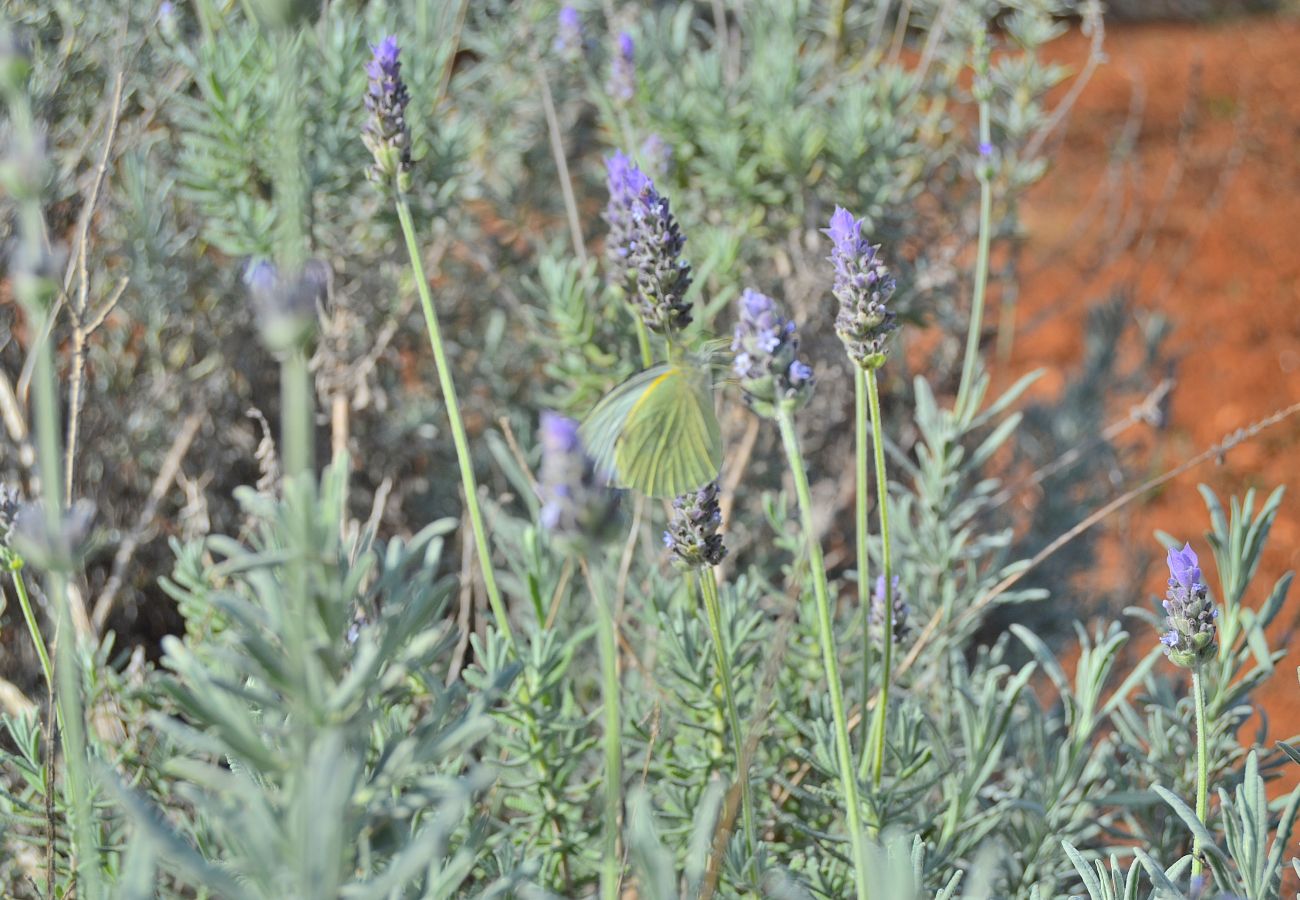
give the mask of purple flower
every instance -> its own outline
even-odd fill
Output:
[[[1174,582],[1190,591],[1202,581],[1202,574],[1197,556],[1189,544],[1185,544],[1181,551],[1175,547],[1168,550],[1167,557],[1167,563],[1171,576],[1171,587]]]
[[[629,33],[623,32],[619,35],[617,51],[611,58],[609,76],[606,86],[607,92],[617,105],[626,105],[634,98],[636,89],[635,46],[633,39]]]
[[[736,327],[732,347],[735,353],[733,368],[745,393],[747,402],[761,415],[773,416],[779,406],[795,408],[808,398],[813,384],[813,373],[808,365],[796,358],[799,345],[795,324],[782,316],[773,299],[753,289],[745,289],[740,298],[740,317]]]
[[[243,279],[262,338],[271,350],[279,351],[300,345],[310,337],[318,318],[318,311],[324,304],[332,274],[327,264],[318,259],[308,260],[296,275],[286,276],[269,260],[255,259],[246,264]]]
[[[78,500],[62,511],[58,521],[51,530],[44,501],[39,500],[22,504],[16,511],[9,534],[14,549],[24,560],[41,569],[67,572],[76,568],[89,548],[97,509],[93,501],[84,498]]]
[[[681,568],[699,568],[717,566],[726,555],[727,550],[718,531],[723,519],[718,500],[718,484],[714,481],[697,490],[677,497],[673,502],[673,514],[663,537],[665,546],[671,554],[674,564]]]
[[[1167,656],[1177,665],[1186,668],[1196,668],[1214,657],[1217,651],[1216,639],[1218,610],[1208,596],[1208,589],[1204,582],[1198,559],[1189,543],[1180,550],[1175,547],[1168,550],[1167,561],[1170,575],[1166,597],[1163,603],[1169,628],[1160,638]]]
[[[597,540],[607,532],[616,518],[618,495],[604,486],[583,446],[577,421],[546,410],[541,417],[539,436],[542,449],[542,461],[539,474],[539,493],[542,501],[539,522],[560,543],[575,547],[589,540]]]
[[[863,220],[854,218],[848,210],[837,206],[827,229],[822,230],[833,242],[832,253],[828,259],[834,266],[833,294],[840,303],[836,319],[836,331],[852,360],[861,367],[871,369],[880,367],[885,362],[887,338],[896,327],[895,313],[886,306],[896,286],[893,278],[878,256],[879,245],[872,246],[862,235]]]
[[[577,9],[570,5],[564,5],[558,14],[557,33],[553,46],[556,55],[571,63],[576,62],[582,57],[584,48],[584,38],[581,17]]]
[[[672,213],[668,199],[659,194],[652,181],[621,152],[617,152],[607,160],[609,201],[604,215],[610,229],[606,244],[606,258],[611,281],[624,290],[626,297],[650,330],[663,334],[679,331],[691,322],[691,305],[684,296],[691,283],[691,266],[681,258],[685,240]]]
[[[899,576],[895,575],[891,579],[891,587],[890,594],[892,606],[891,621],[891,637],[894,644],[901,644],[910,635],[910,607],[899,593]],[[879,575],[876,580],[869,611],[869,625],[877,635],[883,631],[885,619],[885,580],[883,575]]]
[[[277,267],[268,260],[260,258],[249,260],[243,274],[243,282],[253,296],[268,296],[279,289],[279,273]]]
[[[176,40],[178,33],[177,15],[174,4],[168,0],[164,0],[159,6],[155,20],[164,39],[170,43]]]
[[[371,115],[363,131],[363,139],[375,160],[369,177],[382,184],[389,184],[395,178],[402,189],[406,189],[411,163],[409,127],[404,116],[410,97],[400,74],[401,65],[399,61],[400,50],[395,36],[389,35],[377,45],[372,45],[372,59],[365,65],[369,82],[364,104]]]

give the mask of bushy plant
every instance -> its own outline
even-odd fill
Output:
[[[4,638],[35,663],[10,702],[0,743],[0,879],[14,897],[793,897],[1279,897],[1300,794],[1269,802],[1265,781],[1300,750],[1237,738],[1280,655],[1266,632],[1286,602],[1290,574],[1265,593],[1251,587],[1282,493],[1222,502],[1207,490],[1206,542],[1163,535],[1171,574],[1164,607],[1136,602],[1121,622],[1076,623],[1072,674],[1053,639],[1018,621],[1018,611],[1068,600],[1069,579],[1026,580],[1064,542],[1016,531],[1004,508],[1028,375],[997,395],[982,362],[992,246],[1016,234],[1018,197],[1046,173],[1047,91],[1067,76],[1039,55],[1076,11],[1097,28],[1098,8],[1053,2],[727,3],[556,9],[551,3],[166,3],[156,10],[14,0],[2,35],[13,326],[0,336],[8,407],[0,500],[0,557],[21,618]],[[1212,592],[1194,548],[1212,552],[1220,582]],[[114,553],[92,538],[91,496]],[[184,506],[163,504],[178,481]]]

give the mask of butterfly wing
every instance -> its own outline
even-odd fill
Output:
[[[669,498],[700,488],[717,477],[721,465],[722,449],[720,427],[715,413],[711,381],[707,370],[676,365],[666,368],[649,381],[627,413],[615,446],[615,467],[620,483],[653,498]]]
[[[659,365],[635,375],[613,389],[599,401],[580,427],[580,436],[599,473],[613,483],[618,483],[616,460],[616,450],[629,415],[644,393],[646,388],[670,368],[666,365]]]

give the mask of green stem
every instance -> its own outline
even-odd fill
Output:
[[[52,722],[46,740],[52,742],[58,730],[65,765],[66,794],[70,799],[72,818],[70,857],[74,868],[75,894],[82,900],[98,900],[103,894],[101,883],[101,860],[81,699],[81,668],[76,646],[77,641],[66,584],[66,574],[55,566],[47,573],[46,594],[55,611],[54,699],[61,731]],[[28,269],[10,281],[37,342],[29,350],[35,355],[32,384],[37,452],[47,534],[52,540],[61,527],[64,505],[61,495],[60,432],[56,377],[46,318],[55,313],[42,301],[40,281],[30,265],[44,254],[45,223],[38,190],[42,180],[39,175],[28,182],[27,191],[18,198],[18,246],[15,258]],[[45,162],[25,86],[16,86],[11,79],[0,79],[5,95],[11,140],[19,157]]]
[[[93,900],[101,897],[99,842],[94,819],[94,799],[89,772],[87,738],[81,700],[82,672],[77,652],[77,634],[73,623],[65,573],[56,567],[47,572],[46,592],[56,611],[55,642],[55,689],[68,795],[71,800],[77,896]],[[48,339],[35,348],[37,358],[32,383],[36,412],[38,455],[48,534],[57,535],[61,527],[63,504],[60,496],[59,433],[55,378]]]
[[[856,499],[855,521],[859,607],[863,624],[862,705],[861,723],[862,745],[862,771],[865,771],[869,743],[868,720],[866,704],[870,695],[871,639],[869,624],[871,591],[869,573],[868,536],[869,522],[868,485],[867,391],[865,370],[854,365],[855,398]]]
[[[314,468],[312,438],[313,404],[308,367],[305,352],[300,348],[293,348],[283,359],[281,371],[281,411],[284,451],[285,475],[291,479]]]
[[[619,900],[621,863],[618,853],[619,820],[621,809],[621,723],[619,704],[619,686],[616,627],[612,610],[585,560],[581,564],[597,616],[597,630],[602,672],[604,722],[605,774],[605,819],[600,876],[600,893],[602,900]]]
[[[635,321],[638,345],[643,369],[649,369],[653,364],[653,355],[648,328],[638,313],[633,309],[632,314]]]
[[[745,750],[745,740],[735,699],[733,679],[729,656],[723,637],[721,606],[715,572],[711,567],[699,571],[699,583],[708,625],[714,645],[720,681],[735,750],[737,771],[736,775],[741,794],[742,815],[748,850],[752,856],[757,844],[755,818]]]
[[[856,774],[854,770],[837,660],[833,626],[824,560],[813,522],[811,496],[806,469],[799,446],[791,409],[783,406],[777,411],[777,420],[795,485],[813,580],[822,655],[831,700],[836,748],[854,868],[854,875],[858,900],[868,900],[867,869]]]
[[[9,564],[10,571],[24,619],[39,658],[48,690],[54,691],[54,671],[45,641],[40,630],[21,570],[22,561],[14,558]]]
[[[883,441],[883,435],[876,370],[866,371],[874,450],[881,540],[882,572],[885,588],[883,596],[882,667],[880,698],[875,710],[873,733],[875,739],[873,773],[873,783],[878,788],[881,782],[883,771],[886,722],[891,676],[893,648],[893,596],[890,533],[888,519],[888,492]]]
[[[982,157],[977,164],[977,175],[980,185],[980,213],[976,265],[971,314],[960,383],[955,409],[960,415],[963,410],[973,383],[981,333],[989,266],[991,231],[992,186]],[[981,145],[987,145],[991,140],[991,129],[989,104],[986,99],[978,103],[979,121],[979,138]]]
[[[455,387],[444,349],[439,325],[422,262],[408,203],[405,196],[399,192],[396,206],[429,336],[458,459],[464,493],[485,588],[497,626],[518,657],[518,649],[496,581],[478,498],[476,481]]]
[[[1196,707],[1197,772],[1196,806],[1195,810],[1198,821],[1205,825],[1207,817],[1208,781],[1207,719],[1204,686],[1198,669],[1194,669],[1192,676],[1192,689],[1194,694]],[[1203,867],[1202,858],[1203,850],[1200,840],[1194,834],[1191,874],[1193,880],[1200,875]]]

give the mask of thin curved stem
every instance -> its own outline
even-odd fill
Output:
[[[875,712],[873,731],[875,740],[873,768],[873,782],[876,787],[880,786],[883,772],[886,718],[890,688],[893,648],[893,593],[890,536],[888,517],[888,493],[883,440],[883,435],[876,370],[866,371],[874,449],[882,554],[882,573],[884,581],[883,605],[881,694]]]
[[[602,702],[604,714],[605,784],[605,819],[600,876],[600,893],[602,900],[618,900],[620,891],[621,861],[618,852],[619,821],[621,809],[621,719],[619,703],[620,680],[618,672],[616,624],[607,600],[585,559],[580,561],[597,618],[597,631],[602,673]]]
[[[1195,700],[1196,710],[1197,782],[1195,808],[1197,819],[1202,825],[1206,825],[1208,792],[1208,736],[1205,693],[1199,669],[1194,669],[1192,676],[1192,688]],[[1193,879],[1199,877],[1203,868],[1202,856],[1203,852],[1200,839],[1194,835],[1191,874]]]
[[[735,698],[730,658],[723,638],[721,607],[715,572],[711,567],[699,571],[699,584],[708,624],[714,645],[720,681],[736,758],[736,775],[741,794],[742,816],[748,850],[752,855],[757,843],[754,810],[747,763],[744,750],[745,742]]]
[[[870,683],[872,647],[869,624],[871,591],[869,573],[868,533],[869,527],[868,482],[868,402],[865,370],[855,364],[854,369],[855,399],[856,499],[855,522],[859,611],[862,617],[863,629],[863,652],[861,696],[864,707],[870,695]],[[864,714],[861,718],[862,747],[861,752],[863,770],[869,754],[869,718]]]
[[[987,168],[982,158],[977,165],[977,175],[980,185],[980,212],[975,277],[971,313],[962,371],[955,408],[959,415],[963,411],[973,385],[983,318],[989,267],[991,224],[992,187]],[[981,149],[991,141],[991,129],[989,104],[987,100],[981,100],[978,105],[979,119],[979,137]]]
[[[648,328],[640,315],[634,309],[632,312],[636,326],[638,345],[643,369],[649,369],[653,364],[653,357]]]
[[[440,328],[422,262],[408,203],[405,196],[398,192],[396,205],[417,290],[423,311],[450,425],[485,590],[497,627],[518,657],[518,647],[497,585],[479,503],[473,464],[461,415],[455,386],[443,345]]]
[[[868,900],[867,867],[856,773],[853,764],[838,665],[824,560],[812,517],[811,493],[791,411],[783,407],[777,412],[777,419],[795,485],[813,580],[821,648],[832,708],[835,742],[853,862],[857,900]]]
[[[580,220],[564,147],[560,126],[546,70],[542,63],[538,60],[536,67],[551,148],[556,167],[569,226],[570,234],[575,254],[584,266],[588,260]]]
[[[16,559],[9,562],[9,568],[24,619],[39,658],[48,690],[54,691],[54,671],[46,644],[39,627],[22,572],[22,562]]]

